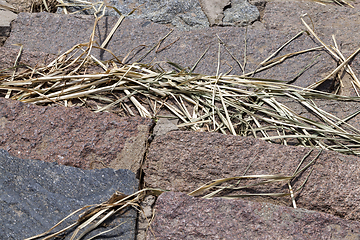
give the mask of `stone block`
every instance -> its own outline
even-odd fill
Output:
[[[231,4],[223,4],[218,0],[162,0],[158,1],[144,0],[136,0],[122,1],[110,0],[107,5],[114,7],[123,14],[127,15],[138,6],[138,10],[132,13],[128,18],[135,19],[145,19],[156,23],[165,24],[183,30],[188,30],[202,28],[206,28],[213,25],[222,25],[245,26],[250,24],[259,18],[259,13],[256,7],[251,5],[245,0],[232,0]],[[120,16],[113,8],[108,8],[105,13],[106,16]],[[78,13],[91,15],[94,13],[94,9],[89,9],[78,12]],[[66,9],[70,12],[78,11],[86,7],[69,7]],[[58,8],[58,13],[63,12],[62,8]],[[88,2],[96,3],[96,1],[92,0]],[[66,0],[65,2],[74,2]]]
[[[131,194],[137,191],[138,187],[138,181],[133,173],[129,170],[100,169],[92,170],[87,170],[45,162],[37,160],[26,160],[14,157],[10,155],[4,150],[0,149],[0,209],[1,213],[0,220],[0,230],[2,239],[16,240],[26,238],[40,234],[48,230],[64,218],[74,211],[87,205],[98,204],[105,202],[117,191],[127,194]],[[123,214],[106,221],[97,229],[88,234],[87,238],[120,225],[119,227],[114,230],[103,235],[101,239],[120,239],[133,240],[135,236],[135,229],[137,212],[133,209],[127,209]],[[54,230],[59,230],[75,222],[80,214],[76,214]],[[71,234],[67,233],[64,237],[70,240]]]
[[[358,239],[360,236],[360,223],[356,221],[351,221],[338,218],[327,214],[301,209],[296,209],[265,203],[257,203],[244,200],[227,200],[218,198],[209,200],[191,197],[183,193],[168,192],[161,194],[156,203],[154,218],[147,236],[147,240],[154,239],[160,240],[167,239],[329,239]]]
[[[216,27],[200,29],[185,32],[175,29],[162,43],[157,50],[152,52],[143,58],[144,54],[171,30],[169,27],[146,20],[140,19],[125,19],[113,36],[106,48],[122,59],[130,53],[124,63],[141,62],[158,62],[166,70],[175,70],[172,66],[165,63],[169,61],[175,63],[190,70],[209,46],[208,50],[193,72],[209,75],[216,75],[218,60],[218,39],[216,34],[220,37],[234,57],[243,65],[245,50],[244,40],[246,36],[246,65],[245,72],[251,72],[264,60],[268,57],[287,41],[306,28],[301,23],[299,16],[290,14],[296,10],[296,5],[287,4],[287,12],[282,11],[275,21],[272,13],[278,8],[282,8],[283,4],[274,2],[265,12],[263,23],[258,22],[246,30],[238,27]],[[94,20],[92,16],[76,15],[57,15],[47,13],[31,14],[21,13],[18,18],[14,21],[11,35],[4,46],[10,46],[15,43],[23,43],[26,50],[59,54],[79,43],[88,42],[93,26]],[[295,85],[305,87],[322,79],[337,67],[337,63],[324,49],[301,54],[287,59],[281,64],[270,68],[255,75],[257,77],[287,81],[293,81]],[[359,12],[348,8],[331,6],[330,8],[344,17],[333,19],[332,13],[322,13],[329,19],[336,20],[340,24],[351,24],[351,32],[339,34],[339,29],[328,25],[324,18],[316,18],[314,24],[316,31],[325,43],[331,44],[331,34],[335,34],[345,56],[349,56],[359,45],[357,30],[359,24],[351,20]],[[320,46],[318,42],[304,33],[275,56],[284,55]],[[221,46],[220,68],[219,72],[239,75],[243,74],[242,69],[225,48]],[[96,28],[96,41],[101,44],[117,21],[118,17],[103,17]],[[101,60],[107,60],[114,57],[105,51],[93,50],[93,54]],[[295,22],[291,28],[288,24],[285,29],[273,22],[278,22],[279,18],[283,18],[285,22]],[[333,91],[336,79],[331,79],[328,84],[323,86],[322,90]],[[356,73],[360,70],[357,57],[350,63]],[[322,8],[314,3],[308,4],[314,4],[314,15],[320,14]],[[302,73],[303,68],[308,69]]]
[[[279,174],[291,177],[303,158],[310,150],[309,148],[271,144],[261,140],[249,137],[229,136],[223,134],[186,132],[177,131],[168,133],[162,136],[156,137],[151,144],[145,163],[144,170],[145,175],[144,180],[148,187],[155,187],[172,191],[179,191],[188,193],[213,180],[223,178],[247,175],[274,175]],[[344,155],[334,152],[324,150],[313,164],[313,169],[304,187],[299,191],[295,193],[295,200],[298,207],[327,213],[347,219],[360,220],[360,195],[358,194],[360,183],[359,157]],[[269,193],[290,193],[286,182],[277,183],[262,185],[244,190],[236,191],[230,194]],[[292,206],[290,195],[283,197],[249,197],[253,201],[263,201],[286,206]],[[304,182],[312,167],[291,181],[292,189],[298,189]],[[306,165],[321,151],[317,148],[305,160],[302,166]],[[257,181],[245,181],[245,180],[240,183],[240,187]]]
[[[47,53],[24,50],[21,55],[18,61],[17,65],[18,67],[16,71],[19,72],[22,70],[27,69],[25,66],[37,67],[50,63],[50,61],[56,57],[55,55]],[[20,50],[20,49],[19,45],[17,48],[1,47],[0,48],[0,69],[2,70],[10,68],[13,68],[18,55]],[[10,69],[5,72],[13,74],[14,69]]]
[[[46,107],[29,104],[3,98],[0,98],[0,148],[7,150],[11,154],[17,157],[37,159],[49,162],[56,162],[60,164],[88,169],[109,167],[116,169],[128,169],[136,173],[139,169],[143,159],[150,130],[153,124],[151,119],[136,117],[127,117],[123,118],[111,113],[94,113],[87,109],[77,107],[71,108],[46,106]]]

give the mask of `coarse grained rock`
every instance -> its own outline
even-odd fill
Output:
[[[327,214],[301,209],[296,209],[265,203],[250,202],[245,200],[229,200],[217,198],[213,199],[204,199],[192,197],[182,193],[170,192],[166,192],[159,197],[156,203],[154,220],[151,225],[151,231],[148,231],[147,239],[155,239],[159,240],[166,239],[331,239],[358,239],[360,236],[360,223],[356,221],[351,221],[338,218]]]
[[[134,0],[122,1],[110,0],[107,5],[114,7],[122,13],[126,15],[133,11],[136,7],[138,9],[130,15],[129,18],[136,19],[145,19],[156,23],[165,24],[183,30],[187,30],[199,28],[204,28],[215,25],[224,25],[244,26],[249,25],[259,18],[259,13],[256,7],[250,4],[245,0],[234,0],[229,4],[222,4],[222,1],[216,0],[162,0],[158,1],[140,0]],[[108,8],[104,14],[108,16],[120,16],[113,8]],[[78,11],[85,8],[83,7],[69,7],[66,9],[70,12]],[[94,13],[93,8],[79,12],[80,13],[91,15]],[[63,12],[63,8],[58,8],[59,13]],[[225,6],[229,6],[225,11],[224,10]],[[64,2],[74,2],[70,0]],[[97,1],[89,1],[93,3]]]
[[[309,153],[309,148],[271,144],[259,139],[255,139],[251,137],[229,136],[215,133],[178,132],[170,132],[163,136],[156,137],[151,144],[143,169],[145,174],[144,180],[148,187],[155,187],[172,191],[179,191],[188,193],[213,180],[222,178],[247,175],[274,175],[279,174],[291,177],[305,155]],[[293,189],[297,189],[302,185],[309,174],[310,169],[313,169],[304,187],[299,192],[295,193],[295,199],[298,207],[327,213],[347,219],[360,220],[360,197],[358,193],[360,184],[359,169],[360,157],[344,155],[331,151],[323,150],[313,165],[291,182]],[[241,191],[237,191],[232,194],[265,193],[290,193],[286,181],[281,183],[262,185]],[[287,206],[292,206],[291,198],[289,196],[278,198],[261,198],[251,197],[249,200],[270,202]],[[313,159],[321,151],[317,148],[307,157],[301,167],[303,167]],[[255,181],[242,181],[241,187]]]
[[[205,51],[209,48],[202,59],[197,65],[194,72],[210,75],[216,75],[218,63],[218,40],[216,33],[226,45],[228,49],[237,60],[236,62],[224,47],[220,47],[220,64],[219,73],[227,73],[240,75],[244,73],[238,63],[243,64],[246,36],[246,65],[245,72],[251,72],[264,60],[277,50],[281,46],[305,28],[301,23],[298,9],[299,5],[290,3],[286,4],[276,2],[269,5],[265,11],[263,23],[258,22],[247,29],[230,27],[215,27],[184,32],[176,29],[164,40],[162,44],[144,57],[147,52],[172,30],[168,27],[145,20],[125,19],[113,36],[106,47],[121,59],[129,54],[124,63],[141,62],[157,62],[166,70],[174,70],[171,66],[166,64],[167,61],[173,62],[187,69],[191,69]],[[33,51],[41,51],[56,54],[66,51],[78,43],[88,42],[93,27],[94,17],[79,15],[74,16],[66,15],[55,15],[46,13],[32,14],[21,13],[14,22],[10,38],[6,41],[5,45],[10,47],[14,43],[22,43],[26,49]],[[255,75],[257,77],[287,81],[293,81],[295,85],[306,87],[325,77],[336,68],[337,62],[324,50],[317,50],[290,57],[280,64]],[[347,58],[359,45],[358,29],[360,25],[353,16],[358,16],[359,12],[355,9],[332,6],[325,6],[332,11],[327,12],[323,11],[324,6],[313,3],[306,3],[313,16],[323,14],[326,18],[316,18],[313,22],[317,32],[324,42],[331,44],[331,35],[336,33],[336,38],[341,49]],[[283,49],[275,56],[279,56],[321,46],[316,40],[306,34],[303,34]],[[96,30],[96,41],[101,44],[117,21],[117,17],[104,17],[100,21]],[[107,52],[94,50],[93,54],[101,60],[107,60],[114,57]],[[327,23],[336,21],[339,26],[346,23],[351,29],[345,28],[351,33],[341,32]],[[359,72],[360,66],[358,56],[350,63],[355,73]],[[327,91],[333,91],[335,79],[330,79],[329,83],[321,89]],[[281,19],[286,22],[293,21],[293,25],[284,27],[274,23]],[[282,11],[278,14],[272,14],[278,8],[284,7],[287,11]],[[335,18],[331,12],[336,12]],[[306,68],[306,72],[301,72]]]
[[[260,15],[259,11],[257,7],[251,4],[246,0],[231,0],[231,6],[224,9],[224,17],[222,21],[223,25],[227,25],[241,27],[247,26],[260,19]]]
[[[112,195],[117,191],[127,194],[132,194],[137,191],[138,185],[138,181],[133,173],[129,170],[100,169],[92,170],[84,170],[72,167],[59,165],[55,163],[49,163],[37,160],[26,160],[14,157],[10,155],[4,150],[0,149],[0,225],[1,239],[12,239],[16,240],[25,238],[40,234],[48,230],[61,220],[74,211],[85,206],[93,204],[99,204],[109,200]],[[123,214],[108,220],[96,230],[87,235],[88,238],[101,232],[115,227],[121,225],[112,231],[105,234],[99,239],[134,239],[135,235],[136,213],[135,209],[127,209]],[[71,224],[77,220],[79,213],[77,213],[54,230],[59,230]],[[68,235],[66,239],[70,239],[71,234],[66,234]]]
[[[231,7],[231,1],[211,0],[199,0],[201,7],[203,11],[206,15],[209,21],[210,26],[218,25],[222,25],[223,24],[224,12],[225,7]]]
[[[86,169],[110,167],[116,169],[128,169],[136,173],[139,169],[143,159],[150,130],[153,124],[151,119],[136,117],[123,118],[111,113],[94,113],[86,109],[78,107],[73,108],[57,107],[48,106],[44,107],[3,98],[0,98],[0,147],[8,151],[16,157],[37,159],[49,162],[56,162],[60,164],[78,167]]]
[[[27,69],[26,66],[37,67],[35,66],[39,67],[45,65],[46,63],[50,63],[50,61],[56,57],[55,55],[47,53],[39,52],[24,50],[21,54],[16,65],[17,67],[16,71],[19,72],[25,69]],[[13,68],[18,55],[20,50],[20,46],[19,45],[18,49],[14,48],[4,47],[0,47],[0,69],[4,71],[5,69],[9,69],[5,72],[12,73],[13,73],[14,69],[10,69],[9,68]]]

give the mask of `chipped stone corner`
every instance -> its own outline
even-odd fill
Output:
[[[125,143],[124,147],[121,152],[118,153],[116,158],[110,163],[108,167],[115,169],[128,169],[136,174],[140,168],[146,150],[148,137],[149,133],[149,126],[145,125],[140,125],[137,127],[138,133],[134,137],[130,137]]]
[[[140,204],[141,210],[138,215],[137,229],[136,240],[145,240],[146,238],[147,232],[151,223],[152,218],[153,218],[155,202],[156,202],[156,197],[152,195],[147,195],[144,199]]]
[[[225,7],[229,6],[232,2],[229,0],[199,0],[202,9],[206,16],[207,16],[210,26],[221,25],[223,25],[224,11]]]

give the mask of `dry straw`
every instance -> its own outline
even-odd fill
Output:
[[[109,104],[92,110],[96,112],[108,111],[117,106],[132,115],[134,114],[128,104],[132,104],[140,116],[156,119],[160,107],[168,109],[180,122],[179,126],[198,131],[205,131],[245,136],[251,136],[271,142],[296,145],[321,149],[327,149],[347,154],[360,155],[360,131],[346,122],[360,112],[359,110],[342,120],[318,107],[316,103],[317,99],[326,99],[334,101],[360,101],[358,97],[343,96],[314,90],[319,85],[335,75],[341,70],[345,70],[352,78],[353,88],[360,88],[360,83],[349,63],[360,50],[359,48],[347,59],[338,48],[334,37],[334,48],[324,43],[302,17],[305,29],[288,41],[264,61],[253,71],[245,73],[246,55],[242,64],[230,53],[225,44],[219,37],[219,48],[224,47],[232,56],[244,73],[242,76],[222,74],[218,70],[215,77],[192,72],[205,54],[206,50],[189,72],[173,63],[180,71],[168,72],[162,71],[153,66],[139,63],[125,64],[113,54],[113,61],[103,62],[92,55],[92,49],[99,48],[109,52],[105,47],[124,18],[121,14],[118,22],[101,46],[96,46],[94,40],[96,24],[105,13],[106,6],[102,3],[92,4],[88,2],[75,0],[77,4],[81,3],[94,11],[95,23],[89,42],[76,45],[62,54],[46,66],[34,68],[28,67],[27,71],[17,72],[15,67],[12,73],[0,75],[0,88],[5,97],[29,103],[40,104],[56,104],[67,106],[77,103],[85,104],[91,99],[100,100]],[[326,77],[306,88],[300,87],[276,80],[253,78],[255,73],[282,63],[288,58],[311,51],[318,51],[324,49],[341,63]],[[304,185],[306,181],[297,189],[292,189],[292,180],[313,165],[316,157],[302,168],[303,160],[291,176],[274,175],[246,175],[223,179],[218,179],[204,185],[190,193],[191,196],[200,195],[205,198],[217,197],[236,198],[257,195],[255,194],[229,195],[228,191],[244,190],[261,185],[282,182],[288,186],[289,192],[260,194],[267,196],[291,196],[295,208],[294,194]],[[71,239],[79,239],[114,214],[130,206],[138,207],[137,203],[148,193],[158,195],[165,191],[157,189],[144,189],[128,197],[119,193],[114,195],[108,202],[98,205],[85,207],[71,214],[72,215],[89,208],[75,223],[55,233],[50,233],[57,225],[47,232],[28,239],[40,238],[49,239],[71,229],[76,228]],[[277,57],[276,56],[283,48],[305,32],[317,39],[321,46]],[[288,99],[309,111],[315,118],[307,118],[299,114],[281,99]],[[241,186],[242,181],[251,179],[262,180],[255,183]],[[166,35],[148,52],[159,49],[160,43],[169,35]],[[66,7],[72,4],[62,2],[61,6]],[[92,67],[96,67],[98,72],[91,72]],[[108,96],[117,96],[116,100]]]

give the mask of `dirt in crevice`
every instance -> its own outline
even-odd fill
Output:
[[[266,3],[267,3],[266,1],[262,0],[249,0],[249,3],[257,7],[258,10],[260,14],[260,19],[258,20],[262,22],[265,12]]]
[[[6,0],[6,2],[13,6],[16,9],[17,13],[22,12],[28,12],[32,13],[39,12],[47,11],[47,10],[44,4],[43,0]],[[46,0],[46,3],[49,11],[47,12],[55,13],[57,10],[56,4],[60,4],[55,0]]]

